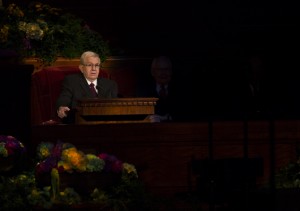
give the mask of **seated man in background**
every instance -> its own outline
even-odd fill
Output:
[[[118,87],[116,82],[112,80],[105,78],[101,78],[99,77],[101,61],[99,56],[96,52],[87,51],[81,55],[79,68],[80,72],[75,74],[71,74],[66,76],[63,81],[61,92],[56,102],[57,115],[61,118],[63,123],[74,123],[75,119],[74,111],[76,111],[77,101],[81,99],[88,98],[117,98],[118,91]]]
[[[172,63],[169,57],[163,56],[160,56],[153,58],[151,66],[151,72],[152,80],[148,83],[143,83],[141,87],[139,87],[137,96],[142,97],[155,97],[159,99],[155,107],[155,114],[149,116],[151,122],[156,122],[169,121],[173,119],[172,102],[174,98],[172,79]]]

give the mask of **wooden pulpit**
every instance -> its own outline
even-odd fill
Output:
[[[75,117],[75,124],[92,124],[115,123],[127,123],[150,122],[148,116],[154,114],[154,109],[158,98],[115,98],[111,99],[84,99],[78,101],[78,108]]]

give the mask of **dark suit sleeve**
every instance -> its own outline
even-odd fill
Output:
[[[71,107],[72,105],[72,101],[73,95],[72,82],[70,78],[71,77],[65,77],[62,84],[61,91],[58,98],[57,97],[56,104],[56,111],[60,106],[64,106]]]
[[[63,106],[67,106],[71,109],[76,109],[78,100],[80,99],[89,98],[91,97],[91,95],[88,84],[82,73],[78,73],[78,74],[67,75],[63,80],[61,92],[57,100],[56,107]]]

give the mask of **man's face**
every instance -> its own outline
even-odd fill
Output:
[[[172,71],[170,67],[163,66],[159,66],[152,69],[152,75],[157,83],[160,84],[168,84],[170,82],[172,75]]]
[[[85,63],[80,65],[79,67],[81,71],[85,77],[86,78],[90,81],[93,81],[97,79],[99,75],[100,69],[100,59],[97,57],[88,57],[85,59]]]

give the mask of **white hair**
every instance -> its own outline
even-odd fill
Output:
[[[87,51],[83,53],[80,58],[80,63],[83,64],[85,63],[85,59],[88,57],[95,57],[99,58],[99,62],[101,62],[100,57],[97,53],[91,51]]]

